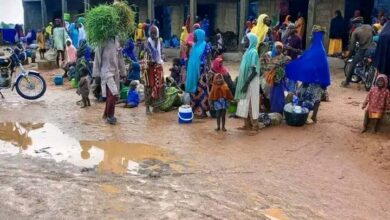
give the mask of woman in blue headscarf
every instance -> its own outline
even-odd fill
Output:
[[[235,99],[239,101],[237,110],[236,115],[242,118],[245,118],[245,125],[240,129],[245,130],[250,130],[252,129],[256,131],[259,129],[258,122],[259,115],[260,93],[260,62],[258,52],[257,53],[258,37],[253,33],[249,33],[244,40],[246,49],[241,62],[237,84],[235,95]]]
[[[293,61],[286,66],[286,73],[288,78],[297,81],[301,81],[302,85],[297,93],[303,105],[313,111],[312,119],[315,123],[317,120],[317,115],[322,97],[324,94],[326,88],[331,84],[330,75],[330,70],[326,52],[323,44],[324,28],[314,25],[312,33],[313,38],[311,47],[300,57],[297,60]]]
[[[74,47],[78,48],[79,46],[79,32],[78,28],[75,23],[71,23],[69,27],[69,35],[72,41]]]
[[[196,116],[198,116],[202,118],[207,116],[206,112],[209,110],[208,93],[208,84],[207,73],[209,69],[210,64],[209,57],[211,50],[210,46],[205,42],[205,32],[201,29],[197,29],[194,33],[194,44],[191,51],[188,62],[187,68],[187,72],[185,90],[186,92],[191,94],[191,106]]]

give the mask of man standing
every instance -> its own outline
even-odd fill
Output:
[[[373,38],[373,30],[371,26],[369,25],[363,25],[363,17],[358,17],[352,20],[352,22],[355,30],[354,30],[351,36],[349,48],[348,47],[349,50],[346,55],[347,56],[348,56],[354,52],[356,48],[356,44],[359,43],[359,47],[355,54],[353,58],[352,64],[352,68],[349,69],[346,80],[342,82],[342,86],[344,87],[348,86],[351,81],[354,70],[356,65],[364,59],[364,56],[368,48],[371,46]]]
[[[94,64],[93,71],[93,77],[100,77],[101,81],[102,96],[106,98],[106,105],[104,114],[102,119],[106,119],[108,124],[116,124],[117,120],[114,115],[115,115],[115,106],[119,92],[119,83],[120,77],[126,77],[126,72],[125,65],[124,61],[120,47],[119,40],[115,39],[109,39],[103,46],[99,46],[96,48]]]
[[[57,55],[56,59],[57,67],[60,68],[60,58],[62,62],[65,60],[65,51],[64,53],[65,45],[65,41],[68,37],[68,35],[64,27],[63,27],[61,19],[55,19],[55,27],[53,31],[54,49],[58,50],[57,51]]]

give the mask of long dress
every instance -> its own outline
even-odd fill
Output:
[[[377,48],[375,57],[376,57],[375,61],[375,65],[378,69],[379,73],[384,74],[390,77],[390,61],[389,63],[390,55],[390,21],[386,23],[386,24],[383,28],[380,34],[380,36]]]
[[[343,49],[343,38],[346,33],[346,26],[343,17],[340,15],[332,19],[331,22],[330,30],[329,35],[329,44],[328,53],[329,55],[333,55],[339,53],[341,53]]]
[[[258,119],[259,117],[259,109],[260,101],[259,97],[260,91],[260,80],[259,76],[256,76],[251,82],[249,86],[248,90],[246,94],[246,98],[244,99],[240,99],[238,104],[237,109],[236,115],[243,118],[247,118],[249,116],[253,119]]]
[[[146,45],[147,52],[149,56],[149,61],[148,68],[146,72],[145,81],[145,104],[148,106],[157,107],[163,101],[164,95],[164,75],[163,68],[162,51],[161,52],[162,47],[161,42],[158,38],[157,42],[149,37],[147,41],[147,47]]]
[[[260,79],[259,75],[260,71],[260,64],[259,57],[257,51],[258,40],[258,36],[250,32],[247,36],[249,40],[249,46],[244,55],[240,67],[240,71],[237,83],[237,86],[235,94],[235,99],[239,100],[238,106],[237,110],[236,115],[243,118],[250,118],[253,120],[257,120],[259,116],[260,92]],[[253,78],[249,85],[248,90],[244,93],[243,89],[250,76],[252,72],[252,67],[255,67],[258,74]]]
[[[199,79],[196,92],[191,94],[191,106],[195,115],[199,117],[203,117],[206,116],[206,112],[210,109],[208,97],[209,93],[209,82],[210,80],[207,75],[209,69],[207,64],[209,55],[211,52],[211,47],[207,44],[202,55],[201,61],[200,74],[200,79]]]
[[[275,112],[283,114],[283,110],[285,103],[285,97],[284,92],[286,85],[285,78],[284,67],[276,67],[279,68],[283,68],[281,69],[277,69],[276,72],[281,72],[280,75],[274,77],[274,82],[270,90],[270,102],[271,112]],[[282,54],[273,58],[272,57],[271,63],[275,65],[282,65],[288,62],[289,61],[289,57],[287,57]]]

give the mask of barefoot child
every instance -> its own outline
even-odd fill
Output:
[[[367,131],[368,127],[370,121],[373,121],[374,125],[374,132],[377,132],[379,125],[379,123],[385,112],[390,110],[390,92],[387,88],[388,84],[388,79],[386,75],[380,74],[377,79],[376,87],[371,88],[363,105],[362,109],[366,109],[367,105],[369,105],[365,113],[363,133]]]
[[[44,55],[46,51],[46,41],[43,29],[42,31],[39,31],[38,33],[37,42],[38,40],[39,49],[40,59],[44,59]]]
[[[217,114],[217,127],[216,131],[220,131],[221,129],[221,120],[222,122],[222,131],[226,132],[227,131],[225,127],[226,115],[226,111],[228,106],[228,102],[232,100],[233,100],[233,96],[229,88],[223,78],[222,74],[215,74],[209,99],[211,100],[213,108],[216,110]]]
[[[77,94],[81,95],[83,104],[80,108],[84,108],[88,106],[91,106],[89,98],[90,89],[89,88],[88,73],[87,69],[83,68],[81,70],[81,77],[79,82],[79,86],[77,92]]]

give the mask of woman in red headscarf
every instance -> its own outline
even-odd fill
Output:
[[[223,64],[223,58],[220,56],[219,56],[213,61],[212,66],[212,68],[211,69],[214,74],[220,74],[223,76],[224,80],[228,86],[230,91],[231,91],[233,95],[235,92],[234,82],[233,81],[230,75],[228,70]]]

